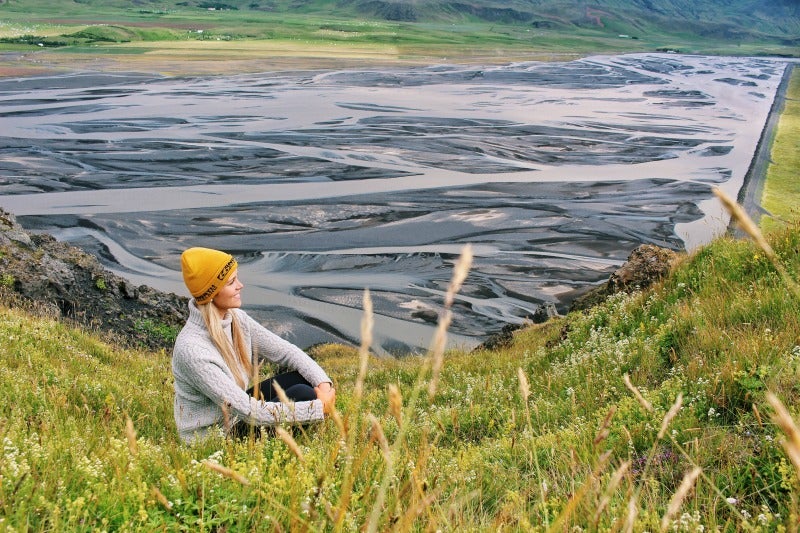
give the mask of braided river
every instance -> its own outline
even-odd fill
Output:
[[[692,250],[726,231],[729,219],[710,191],[716,185],[735,197],[742,187],[786,65],[781,60],[653,54],[591,57],[569,62],[473,66],[453,65],[325,71],[276,72],[219,77],[179,77],[81,72],[38,77],[0,79],[0,207],[12,212],[28,230],[46,232],[97,255],[106,268],[136,283],[187,296],[180,273],[180,252],[193,245],[227,250],[239,259],[245,310],[275,332],[304,348],[320,342],[359,343],[364,288],[369,288],[374,307],[376,352],[423,351],[430,342],[454,264],[465,244],[472,244],[474,264],[453,309],[450,344],[471,348],[507,324],[521,324],[546,307],[563,313],[578,294],[605,281],[639,244],[650,243],[678,250]]]

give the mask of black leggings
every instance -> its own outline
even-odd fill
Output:
[[[260,390],[259,399],[270,402],[279,400],[277,394],[272,384],[277,383],[284,391],[287,397],[293,401],[310,401],[318,398],[312,385],[296,371],[286,373],[277,375],[261,382],[259,386]],[[254,387],[252,387],[246,391],[251,397],[254,392]]]
[[[278,396],[276,391],[272,385],[276,383],[283,389],[289,400],[296,401],[310,401],[318,398],[316,392],[309,382],[296,371],[280,374],[265,380],[259,384],[259,399],[267,402],[278,401]],[[263,430],[270,430],[273,428],[263,428],[259,426],[252,426],[243,420],[239,420],[230,430],[230,435],[235,438],[244,438],[252,433],[257,438],[261,437]],[[248,395],[253,396],[255,387],[252,387],[247,390]]]

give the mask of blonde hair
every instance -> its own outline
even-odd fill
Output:
[[[197,305],[202,315],[208,331],[213,342],[222,355],[225,362],[233,374],[237,383],[242,389],[246,389],[253,371],[253,362],[248,350],[235,312],[231,309],[231,329],[233,345],[224,332],[218,308],[212,302]]]

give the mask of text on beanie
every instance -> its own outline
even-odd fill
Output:
[[[181,256],[181,262],[182,272],[185,284],[198,304],[204,304],[209,302],[223,286],[237,266],[237,262],[231,255],[221,251],[199,247],[193,247],[184,251]]]

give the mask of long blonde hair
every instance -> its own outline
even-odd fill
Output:
[[[253,362],[246,344],[235,312],[229,311],[232,317],[231,326],[233,345],[224,332],[218,309],[212,302],[196,305],[200,311],[213,342],[222,355],[225,362],[230,369],[240,387],[246,389],[253,371]]]

